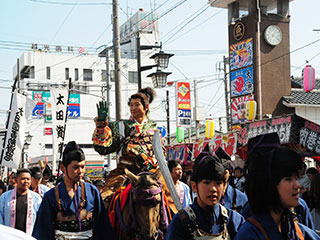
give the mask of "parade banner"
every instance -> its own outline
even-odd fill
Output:
[[[190,83],[186,82],[177,82],[176,86],[177,96],[177,126],[180,127],[190,128],[191,126],[191,94]]]
[[[254,89],[253,74],[253,66],[246,68],[240,70],[234,71],[230,73],[231,83],[231,97],[234,97],[248,94],[253,93]]]
[[[218,135],[211,139],[209,143],[210,150],[211,148],[213,152],[216,152],[220,146],[229,156],[231,156],[236,153],[237,147],[237,134],[235,133],[232,133],[228,134]]]
[[[65,130],[65,125],[67,114],[68,103],[69,97],[69,93],[68,89],[51,89],[51,95],[52,117],[52,122],[53,130],[52,134],[53,138],[53,172],[55,175],[56,171],[56,161],[59,161],[62,155],[63,148],[64,144]]]
[[[1,160],[1,165],[7,167],[16,169],[19,168],[24,143],[25,135],[26,121],[27,117],[31,115],[32,110],[36,104],[32,101],[28,101],[26,96],[16,92],[14,92],[13,100],[11,108],[10,116],[8,120],[9,123],[5,141],[4,151]]]
[[[229,49],[230,59],[230,71],[234,70],[252,65],[253,63],[253,40],[254,39],[250,38],[248,39],[235,44],[231,45]]]
[[[253,95],[246,95],[248,96],[244,96],[231,99],[231,106],[232,120],[232,124],[236,124],[243,123],[246,121],[245,114],[245,103],[250,100],[252,100],[254,99]]]
[[[186,164],[191,161],[191,157],[192,151],[189,149],[192,149],[192,144],[181,144],[183,145],[178,145],[170,147],[167,147],[167,160],[174,160],[172,159],[178,160],[182,163]]]
[[[204,138],[196,140],[193,149],[193,158],[196,158],[203,150],[206,146],[209,143],[209,147],[212,152],[213,153],[217,151],[220,146],[229,156],[231,156],[236,153],[238,140],[237,139],[237,133],[231,133],[229,134],[224,134],[215,136],[211,139]]]

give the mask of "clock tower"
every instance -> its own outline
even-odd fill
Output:
[[[230,85],[231,122],[233,127],[246,121],[244,117],[244,106],[246,101],[253,100],[257,101],[257,119],[262,119],[267,116],[278,116],[286,113],[290,113],[293,111],[282,104],[282,96],[288,96],[291,92],[290,69],[289,22],[290,22],[289,7],[289,0],[212,0],[208,2],[214,7],[228,8],[229,51]]]

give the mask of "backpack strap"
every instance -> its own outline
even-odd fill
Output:
[[[64,213],[62,206],[61,200],[59,194],[59,190],[58,186],[61,184],[59,184],[55,186],[55,193],[56,201],[57,201],[60,212]]]
[[[300,240],[304,240],[304,237],[300,228],[296,220],[294,220],[294,225],[297,235],[298,236]]]
[[[257,220],[252,217],[249,217],[247,220],[258,228],[264,236],[265,240],[269,240],[269,238],[267,234],[262,226]]]

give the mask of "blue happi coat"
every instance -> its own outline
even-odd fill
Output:
[[[262,226],[267,235],[270,240],[297,240],[299,239],[295,230],[290,223],[287,225],[287,229],[284,234],[281,234],[273,219],[270,214],[259,216],[253,216],[253,218],[257,220]],[[256,240],[265,239],[263,234],[255,225],[248,221],[246,221],[241,227],[237,235],[236,236],[235,240]],[[299,228],[300,228],[305,240],[320,240],[320,237],[312,230],[306,226],[302,224],[298,223]]]
[[[106,239],[106,237],[111,240],[115,238],[114,232],[111,226],[107,212],[99,192],[97,188],[91,184],[84,182],[85,190],[85,202],[83,208],[89,212],[93,212],[94,223],[93,234],[94,239]],[[51,188],[44,196],[38,214],[34,230],[32,235],[39,240],[54,240],[55,232],[53,223],[59,210],[58,203],[56,199],[55,192],[55,188]],[[68,193],[64,182],[61,182],[58,186],[59,193],[61,202],[65,215],[72,216],[76,214],[76,211],[74,198],[77,196],[80,203],[81,191],[81,184],[77,188],[78,194],[71,199]]]
[[[8,226],[12,225],[11,224],[11,196],[13,189],[2,194],[0,198],[0,224]],[[36,220],[37,212],[40,206],[41,202],[41,197],[36,193],[30,190],[29,189],[27,194],[32,196],[32,209],[31,228],[31,232],[32,232]]]
[[[228,182],[228,185],[223,198],[221,202],[226,208],[228,208],[232,209],[233,205],[233,201],[234,191],[236,192],[236,203],[237,209],[242,210],[248,201],[246,194],[235,188],[233,188]]]
[[[313,220],[311,214],[307,205],[305,201],[301,198],[299,198],[299,205],[293,209],[295,210],[293,211],[297,218],[300,223],[308,227],[313,230],[315,230]],[[241,212],[241,215],[246,219],[252,215],[251,209],[249,204],[247,204]]]

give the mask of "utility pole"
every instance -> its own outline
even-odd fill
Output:
[[[136,51],[137,65],[138,81],[138,89],[139,91],[142,87],[142,83],[141,70],[141,57],[140,53],[141,55],[140,49],[141,51],[140,40],[140,36],[139,32],[137,32],[136,41]]]
[[[18,79],[18,93],[21,93],[21,80],[20,65],[20,60],[18,57],[17,61],[17,65]]]
[[[227,68],[228,58],[224,56],[223,59],[223,69],[224,73],[225,91],[225,97],[226,111],[226,115],[227,131],[230,132],[231,130],[231,119],[230,106],[229,102],[230,96],[229,98],[228,84],[229,86]]]
[[[170,117],[169,113],[170,115],[169,106],[169,90],[167,90],[166,93],[166,103],[167,119],[167,144],[170,145]]]
[[[197,112],[198,103],[197,92],[197,82],[198,81],[194,80],[194,96],[195,108]],[[196,135],[196,139],[199,139],[199,124],[198,120],[196,119],[195,119]],[[197,114],[195,114],[195,117],[197,118]]]
[[[122,118],[122,108],[121,83],[120,59],[120,42],[119,29],[118,4],[118,0],[113,0],[113,45],[114,57],[115,77],[115,90],[116,110],[116,121],[120,121]]]
[[[110,90],[111,90],[110,86],[109,65],[109,50],[107,46],[106,51],[106,92],[107,104],[110,110]],[[107,156],[107,159],[108,169],[111,169],[111,157],[109,153]],[[110,121],[110,114],[108,114],[107,119],[109,123]]]

